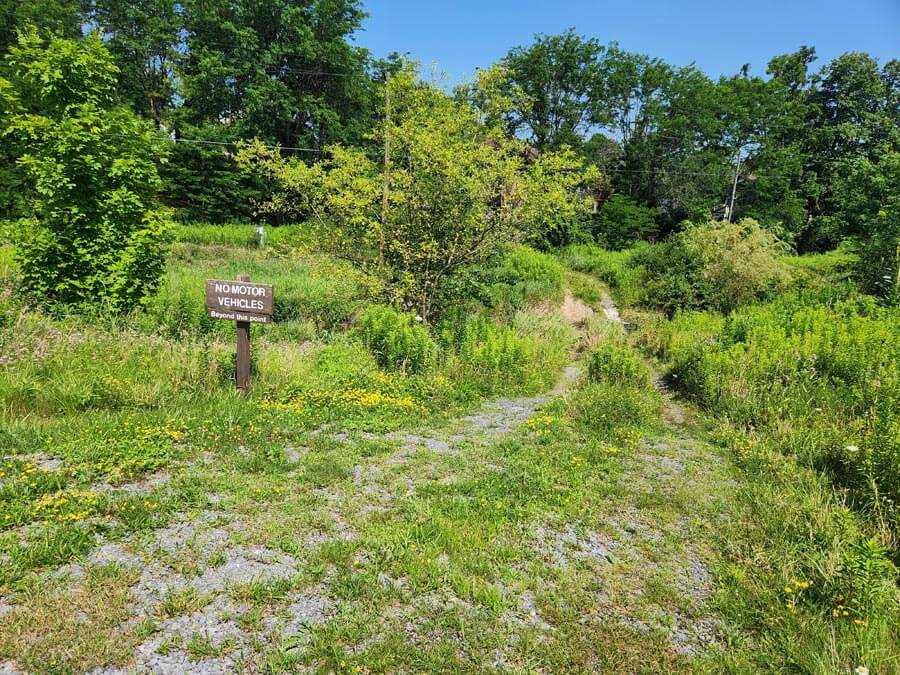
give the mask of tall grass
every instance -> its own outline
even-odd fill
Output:
[[[594,245],[586,244],[577,244],[562,249],[558,255],[563,264],[575,271],[594,275],[608,284],[616,298],[622,305],[635,305],[640,303],[643,269],[632,264],[633,256],[646,245],[642,245],[635,248],[616,251],[610,251]]]
[[[768,304],[743,308],[726,317],[713,313],[679,313],[671,320],[645,321],[637,340],[670,364],[671,374],[684,391],[715,417],[722,441],[733,449],[735,462],[744,471],[743,508],[756,519],[733,532],[733,556],[746,561],[758,554],[747,547],[761,546],[769,553],[766,562],[749,562],[753,571],[734,583],[752,586],[753,597],[784,603],[784,593],[765,585],[774,583],[797,591],[796,578],[813,584],[814,590],[801,594],[810,611],[803,620],[785,617],[787,631],[820,635],[834,629],[828,622],[814,617],[818,610],[855,627],[868,627],[866,634],[841,629],[847,648],[863,649],[876,663],[884,663],[883,646],[897,639],[891,628],[898,614],[897,570],[892,561],[900,559],[900,332],[900,312],[876,306],[871,297],[856,296],[825,305],[810,296],[790,295]],[[802,639],[796,645],[780,644],[782,653],[810,655]],[[750,601],[745,597],[733,605],[747,613]],[[787,607],[798,610],[791,598]]]
[[[787,299],[774,304],[747,308],[730,315],[716,332],[704,338],[696,325],[709,322],[692,314],[679,318],[666,352],[683,387],[702,404],[742,426],[765,430],[782,451],[796,456],[802,463],[828,472],[838,486],[848,488],[857,500],[883,517],[897,530],[900,496],[900,378],[900,312],[876,308],[868,301],[847,301],[832,307],[803,305]]]
[[[256,231],[258,225],[247,223],[214,224],[210,223],[181,223],[176,226],[175,233],[175,241],[184,243],[227,246],[233,248],[259,248],[259,237]],[[264,246],[276,247],[296,242],[304,237],[301,225],[287,225],[278,227],[264,226],[265,237]]]
[[[501,325],[484,316],[455,317],[445,322],[441,329],[440,337],[444,352],[444,366],[447,376],[468,399],[500,392],[534,392],[551,387],[568,359],[568,355],[574,340],[574,333],[570,326],[557,317],[537,312],[518,312],[511,325]]]
[[[515,310],[539,302],[553,302],[562,299],[565,271],[563,265],[554,257],[523,245],[516,245],[503,252],[494,263],[479,271],[473,284],[473,294],[491,307]]]
[[[146,301],[144,308],[133,318],[143,329],[174,337],[185,336],[224,335],[232,331],[231,323],[210,319],[206,316],[205,299],[205,280],[212,278],[233,279],[245,272],[255,282],[271,284],[275,287],[274,323],[257,329],[263,335],[282,336],[298,340],[309,339],[318,331],[332,331],[347,326],[370,294],[372,284],[365,276],[348,266],[333,260],[309,254],[296,254],[290,258],[264,257],[253,252],[230,249],[224,252],[213,249],[186,247],[177,251],[171,262],[160,289]]]

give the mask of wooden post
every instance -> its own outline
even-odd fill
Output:
[[[385,230],[387,225],[389,200],[390,145],[391,119],[390,76],[390,71],[385,71],[385,103],[384,136],[383,179],[381,225],[379,243],[379,257],[378,262],[379,272],[384,268]]]
[[[246,391],[249,385],[250,375],[250,322],[236,321],[236,364],[235,379],[237,390]],[[250,282],[250,276],[246,274],[240,274],[237,281]]]

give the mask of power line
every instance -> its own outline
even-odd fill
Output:
[[[190,139],[176,136],[176,137],[168,136],[169,140],[178,143],[187,143],[207,145],[224,146],[236,147],[240,145],[240,142],[211,141],[196,139]],[[321,153],[323,154],[327,152],[321,149],[273,145],[262,145],[261,147],[274,150],[286,150],[302,152]]]

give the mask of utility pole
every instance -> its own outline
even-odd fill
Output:
[[[727,222],[731,223],[732,219],[736,195],[736,189],[737,187],[741,162],[741,149],[739,149],[737,155],[737,159],[735,167],[730,202],[727,212]]]
[[[387,224],[388,212],[389,179],[390,157],[391,102],[390,93],[390,71],[385,71],[385,103],[384,136],[383,182],[381,225],[379,248],[379,269],[383,269],[384,261],[385,231]]]

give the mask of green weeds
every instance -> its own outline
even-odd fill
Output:
[[[865,298],[854,297],[823,305],[820,294],[783,297],[771,304],[749,307],[724,317],[714,313],[678,313],[670,322],[659,318],[645,320],[635,340],[669,364],[671,378],[715,419],[716,441],[729,449],[741,483],[739,494],[740,519],[722,531],[722,546],[734,563],[723,571],[722,608],[731,622],[757,636],[765,657],[741,646],[724,657],[731,670],[758,667],[814,671],[838,669],[849,663],[865,663],[873,672],[894,670],[900,602],[896,561],[898,478],[898,368],[900,357],[896,310],[879,308]]]

